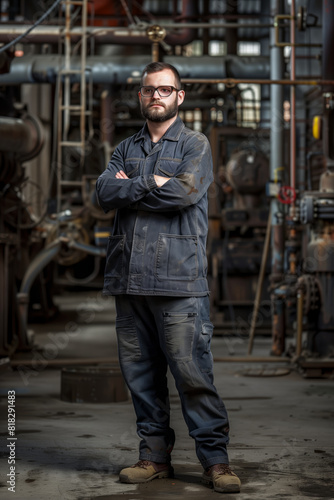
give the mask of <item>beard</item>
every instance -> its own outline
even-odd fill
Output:
[[[143,105],[143,101],[140,102],[142,116],[146,119],[152,122],[163,122],[168,120],[176,116],[178,112],[177,98],[173,103],[167,106],[163,103],[159,101],[156,101],[146,106]],[[164,110],[160,109],[152,108],[150,107],[155,104],[159,104],[164,107]]]

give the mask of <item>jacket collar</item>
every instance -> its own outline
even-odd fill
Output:
[[[182,131],[185,126],[180,117],[178,115],[176,119],[167,130],[161,139],[162,140],[178,141]],[[147,141],[151,141],[151,140],[146,122],[142,129],[138,133],[134,140],[136,142],[143,139]]]

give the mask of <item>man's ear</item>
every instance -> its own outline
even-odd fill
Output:
[[[180,90],[179,92],[178,90],[178,105],[181,105],[183,102],[185,98],[185,92],[184,90]]]

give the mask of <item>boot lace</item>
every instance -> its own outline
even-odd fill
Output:
[[[143,468],[145,469],[151,465],[151,462],[146,460],[141,460],[136,463],[136,464],[131,467],[133,468],[138,467]]]
[[[227,464],[218,464],[211,467],[210,472],[214,472],[213,471],[221,475],[232,475],[234,476],[235,474]]]

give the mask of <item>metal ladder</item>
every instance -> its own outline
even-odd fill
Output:
[[[63,0],[60,4],[61,15],[65,13],[65,24],[61,39],[61,45],[63,45],[64,55],[64,65],[59,72],[57,86],[59,94],[57,104],[58,117],[57,146],[57,213],[60,214],[62,210],[62,203],[64,196],[64,187],[78,187],[82,186],[82,180],[64,180],[64,162],[66,148],[71,147],[77,148],[80,153],[80,166],[84,164],[85,151],[87,140],[87,131],[86,127],[87,119],[89,120],[88,137],[90,136],[93,130],[92,121],[92,80],[90,72],[88,82],[86,82],[87,30],[87,6],[88,0]],[[74,116],[80,118],[80,140],[69,140],[68,136],[72,120]],[[72,28],[73,21],[71,15],[71,10],[74,6],[81,7],[81,30],[74,31]],[[73,78],[76,74],[79,86],[80,104],[72,104],[73,95],[71,87]],[[80,67],[74,67],[73,62],[74,52],[78,46],[80,50]],[[76,38],[79,36],[79,40],[74,46],[73,39],[74,34]],[[60,46],[60,52],[62,52],[62,46]]]

